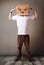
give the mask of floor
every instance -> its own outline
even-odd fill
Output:
[[[21,60],[20,60],[16,62],[15,61],[16,56],[0,56],[0,65],[44,65],[44,57],[32,57],[33,61],[31,62],[29,62],[29,61],[24,58],[26,57],[22,57]]]

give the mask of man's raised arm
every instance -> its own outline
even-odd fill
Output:
[[[15,8],[13,9],[11,9],[9,15],[9,20],[13,19],[12,18],[12,14],[15,10]]]
[[[38,13],[35,9],[34,11],[34,15],[35,19],[38,19]]]

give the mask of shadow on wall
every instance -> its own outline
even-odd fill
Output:
[[[12,0],[14,1],[10,0],[5,0],[7,1],[3,0],[5,1],[1,0],[0,3],[0,16],[1,14],[0,19],[0,55],[12,55],[17,54],[17,30],[16,21],[11,21],[13,20],[9,21],[8,18],[8,17],[10,9],[14,8],[18,3],[26,3],[30,4],[31,7],[31,5],[38,10],[39,14],[39,19],[38,20],[30,21],[29,23],[29,27],[30,41],[30,50],[32,55],[44,55],[44,35],[43,30],[44,32],[44,28],[43,25],[44,27],[43,16],[43,10],[42,12],[43,8],[43,0],[38,0],[40,1],[36,0],[30,0],[32,1],[28,0]],[[24,48],[25,48],[23,44],[22,52],[24,53],[25,52]],[[15,11],[14,14],[16,14]]]

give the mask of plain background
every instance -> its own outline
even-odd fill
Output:
[[[9,12],[13,7],[14,9],[16,5],[20,3],[27,3],[31,6],[30,7],[37,9],[39,15],[39,19],[38,20],[30,21],[29,22],[29,27],[30,41],[30,51],[32,55],[44,55],[44,19],[43,21],[44,17],[43,14],[44,16],[43,12],[44,14],[44,9],[43,11],[44,7],[43,8],[44,4],[44,0],[0,0],[0,55],[16,55],[17,53],[17,28],[16,21],[11,21],[13,20],[9,21],[8,18]],[[24,55],[25,49],[24,45],[23,44],[22,52]],[[14,14],[16,14],[15,11]]]

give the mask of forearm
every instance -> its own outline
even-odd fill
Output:
[[[10,11],[9,16],[9,20],[13,19],[12,18],[12,13]]]
[[[34,13],[35,19],[38,19],[38,14],[36,10],[34,10]]]

